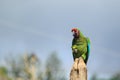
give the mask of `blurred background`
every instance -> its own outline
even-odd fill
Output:
[[[76,27],[82,31],[84,35],[90,38],[91,42],[91,51],[87,66],[88,70],[88,80],[120,80],[120,42],[120,5],[120,0],[0,0],[0,80],[69,80],[69,74],[72,67],[73,61],[71,46],[72,39],[73,37],[71,32],[71,28]]]

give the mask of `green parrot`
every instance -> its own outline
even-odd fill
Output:
[[[73,37],[74,37],[72,41],[72,51],[74,60],[77,58],[82,57],[86,65],[87,63],[90,52],[90,42],[89,38],[85,37],[81,32],[79,29],[75,28],[74,27],[71,31],[73,32]]]

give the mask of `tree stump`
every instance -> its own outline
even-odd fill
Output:
[[[83,58],[81,56],[80,58],[76,58],[72,67],[70,74],[70,80],[87,80],[87,68],[85,63],[84,62]]]

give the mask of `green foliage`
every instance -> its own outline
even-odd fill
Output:
[[[66,76],[65,78],[63,72],[64,72],[62,68],[60,59],[58,58],[57,53],[53,52],[52,54],[48,56],[46,63],[46,80],[66,80]]]
[[[110,78],[110,80],[120,80],[120,73],[116,73],[113,77]]]
[[[4,76],[7,75],[8,72],[6,68],[4,67],[0,67],[0,75]]]
[[[97,75],[95,73],[91,78],[90,80],[98,80]]]
[[[8,71],[6,67],[1,66],[0,69],[0,80],[12,80],[8,75]]]
[[[52,71],[52,73],[54,73],[58,72],[61,66],[61,64],[60,60],[57,55],[56,53],[52,53],[49,57],[48,55],[48,58],[46,62],[46,68]]]
[[[58,56],[56,52],[51,53],[53,54],[48,55],[45,66],[43,64],[44,70],[41,71],[40,67],[41,69],[40,65],[37,66],[37,62],[39,65],[38,61],[40,62],[35,54],[29,54],[22,56],[24,57],[18,56],[17,58],[13,58],[9,57],[8,61],[9,61],[8,63],[9,67],[5,67],[1,66],[0,69],[0,80],[67,80],[65,75],[64,72],[65,74],[63,67],[62,69],[62,65],[61,61]],[[108,79],[100,78],[98,78],[97,74],[95,74],[89,79],[92,80],[120,80],[120,73],[117,73],[115,74]],[[9,76],[8,74],[9,72]]]
[[[17,58],[13,58],[9,57],[8,62],[9,67],[8,69],[10,74],[10,78],[11,76],[13,80],[66,80],[66,78],[64,74],[64,72],[62,68],[62,64],[61,61],[58,56],[57,53],[53,52],[52,54],[48,55],[46,62],[46,63],[44,66],[43,64],[44,70],[39,69],[41,68],[40,65],[40,59],[39,61],[36,55],[32,53],[33,54],[26,54],[22,56],[17,56]],[[2,69],[1,71],[0,69],[0,73],[5,74],[7,74],[7,70],[3,68]]]
[[[8,59],[9,67],[10,76],[15,80],[21,79],[24,80],[36,80],[33,78],[37,78],[35,77],[36,71],[35,70],[37,67],[36,68],[37,58],[35,54],[26,54],[22,56],[17,56],[17,58],[10,58]]]
[[[120,73],[117,73],[115,74],[109,78],[108,79],[102,78],[98,78],[97,75],[98,74],[94,74],[91,78],[90,80],[120,80]]]

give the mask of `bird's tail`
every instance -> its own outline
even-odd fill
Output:
[[[85,63],[87,64],[88,59],[90,54],[90,39],[89,38],[85,38],[87,39],[87,51]]]

